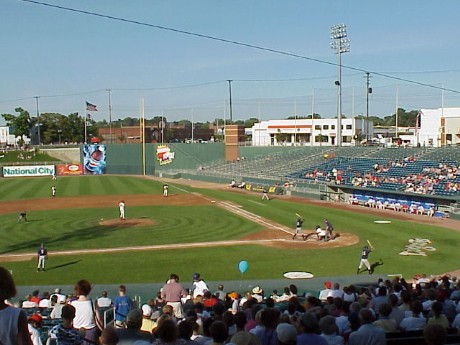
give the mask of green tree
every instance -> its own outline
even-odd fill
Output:
[[[416,125],[416,121],[418,113],[418,110],[414,110],[407,112],[406,110],[402,108],[398,108],[397,110],[398,118],[398,127],[413,127]],[[396,124],[396,114],[392,114],[392,115],[384,117],[384,121],[385,125],[390,126],[395,126]]]
[[[309,115],[303,116],[290,116],[286,118],[288,119],[311,119],[312,117],[312,116],[310,113]],[[320,119],[322,118],[320,114],[314,113],[313,115],[313,119]]]
[[[15,108],[15,112],[19,115],[5,114],[1,115],[6,122],[6,126],[11,126],[13,130],[13,134],[17,137],[19,136],[22,137],[23,135],[28,136],[30,129],[33,124],[29,112],[20,107]]]
[[[250,117],[250,118],[246,120],[245,119],[243,124],[245,128],[252,128],[254,124],[259,122],[259,119],[254,117]]]
[[[68,131],[66,131],[64,136],[67,140],[66,141],[79,143],[84,141],[84,119],[77,113],[71,113],[73,114],[69,114],[67,118],[68,122]],[[93,127],[90,127],[92,126],[88,127],[87,126],[87,130]]]

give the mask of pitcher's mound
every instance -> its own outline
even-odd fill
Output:
[[[150,219],[146,218],[136,218],[132,219],[124,219],[126,220],[114,219],[102,220],[99,222],[99,226],[100,225],[113,228],[125,228],[132,227],[149,225],[153,225],[154,223],[155,222]]]

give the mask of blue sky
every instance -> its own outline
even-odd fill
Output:
[[[140,98],[144,98],[146,118],[163,114],[168,120],[189,119],[195,121],[206,121],[229,116],[228,105],[229,93],[227,80],[232,80],[233,120],[258,117],[263,120],[308,115],[313,110],[325,117],[335,117],[336,103],[337,56],[329,46],[331,25],[346,23],[352,51],[342,55],[343,114],[348,117],[365,113],[365,70],[371,73],[370,115],[384,117],[394,113],[396,106],[409,110],[424,108],[460,106],[460,67],[457,60],[460,53],[458,17],[460,2],[455,0],[438,2],[425,0],[381,1],[234,0],[230,1],[192,0],[41,0],[46,3],[219,38],[267,48],[301,56],[300,58],[141,25],[82,14],[17,0],[2,0],[0,6],[0,43],[3,51],[0,66],[0,113],[14,113],[14,108],[23,107],[35,116],[36,110],[35,96],[39,96],[39,112],[83,113],[85,101],[97,104],[99,111],[93,114],[96,119],[108,119],[108,93],[105,89],[111,89],[112,119],[139,116]],[[432,85],[436,88],[418,85],[404,80]],[[403,80],[383,77],[372,72],[392,76]],[[442,86],[455,92],[439,90]]]

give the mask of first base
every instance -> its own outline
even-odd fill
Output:
[[[215,203],[217,201],[212,200],[211,203]]]

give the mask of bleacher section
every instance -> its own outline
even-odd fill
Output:
[[[331,159],[327,159],[318,164],[287,175],[288,178],[309,180],[318,183],[331,183],[359,187],[369,187],[391,191],[411,192],[408,188],[409,184],[418,185],[425,183],[429,180],[431,185],[424,193],[416,192],[416,194],[422,194],[444,196],[453,196],[460,195],[460,191],[452,184],[460,184],[460,171],[457,169],[460,165],[459,161],[449,160],[418,160],[413,156],[400,160],[395,160],[384,158],[368,158],[360,157],[356,158],[348,157],[336,157]],[[454,171],[452,178],[440,178],[435,171],[441,166],[453,167]]]

